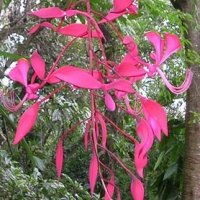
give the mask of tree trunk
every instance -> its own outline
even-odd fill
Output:
[[[192,64],[190,66],[194,74],[193,79],[191,86],[188,91],[187,95],[186,104],[187,108],[186,109],[186,130],[185,151],[184,176],[183,189],[183,198],[181,199],[188,200],[200,200],[200,66],[197,64]],[[188,33],[186,37],[190,40],[191,44],[190,48],[194,50],[200,55],[200,32],[199,28],[200,20],[200,0],[176,0],[176,4],[183,12],[190,13],[194,18],[194,23],[186,22],[188,26]],[[171,0],[173,6],[175,0]]]

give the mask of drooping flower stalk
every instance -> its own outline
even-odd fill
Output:
[[[153,62],[146,63],[140,55],[139,49],[134,39],[128,35],[124,37],[115,25],[113,21],[124,15],[133,15],[137,14],[138,8],[138,4],[136,0],[113,0],[113,7],[106,16],[102,16],[99,12],[92,10],[90,0],[81,0],[74,3],[72,0],[65,11],[57,7],[42,8],[31,13],[34,16],[43,19],[43,22],[37,24],[30,29],[29,34],[35,33],[42,27],[47,28],[59,35],[63,37],[69,36],[73,38],[66,44],[62,48],[55,61],[51,66],[47,73],[44,59],[35,50],[29,60],[21,58],[9,74],[10,79],[21,84],[25,92],[23,99],[16,105],[13,93],[7,96],[0,91],[0,99],[3,104],[9,111],[14,112],[18,111],[26,101],[33,101],[33,103],[22,115],[19,120],[13,144],[18,144],[33,128],[36,122],[40,107],[44,105],[46,101],[61,91],[67,86],[72,90],[89,90],[90,106],[91,115],[89,119],[82,120],[74,125],[59,138],[56,151],[56,161],[57,177],[61,176],[64,159],[64,140],[80,125],[86,121],[84,139],[85,150],[91,149],[91,158],[89,166],[89,178],[91,197],[95,191],[95,186],[99,177],[105,192],[104,200],[111,200],[115,194],[118,200],[121,199],[120,191],[115,180],[114,170],[111,170],[102,160],[99,152],[103,150],[110,158],[115,160],[130,177],[130,188],[131,194],[134,200],[144,200],[144,187],[142,181],[144,177],[144,171],[148,162],[148,154],[156,137],[160,142],[163,134],[168,136],[167,118],[166,111],[160,104],[153,100],[142,96],[137,89],[136,84],[149,77],[153,78],[159,74],[163,81],[170,91],[176,94],[180,94],[184,92],[189,88],[192,78],[192,73],[189,69],[186,73],[185,81],[178,87],[173,86],[167,79],[161,68],[163,63],[173,54],[177,52],[181,47],[181,43],[179,39],[175,34],[165,33],[163,39],[159,33],[153,31],[146,33],[146,37],[154,47],[155,51],[149,55]],[[131,171],[116,154],[109,150],[107,146],[107,139],[110,134],[107,127],[109,123],[120,135],[133,144],[134,154],[133,164],[134,162],[135,172]],[[100,27],[104,23],[109,24],[118,37],[121,44],[125,46],[127,52],[119,63],[107,59],[104,47],[105,37]],[[69,48],[79,40],[83,40],[87,44],[88,62],[86,68],[67,64],[60,66],[59,64]],[[115,122],[105,115],[106,110],[110,112],[115,111],[116,107],[121,111],[132,117],[136,124],[135,135],[128,133],[117,125]],[[69,18],[80,15],[86,18],[86,23],[73,23],[65,25],[66,18]],[[52,84],[59,86],[41,99],[40,95],[41,89],[45,90],[46,84]],[[78,5],[84,3],[86,10],[76,9]],[[33,70],[33,74],[29,82],[28,77],[30,67]],[[94,50],[97,44],[100,53],[98,55]],[[103,174],[104,169],[109,174],[109,178]],[[103,108],[99,106],[102,101],[106,106]],[[57,19],[57,25],[53,23],[52,19]],[[101,17],[100,21],[96,21],[96,17]]]

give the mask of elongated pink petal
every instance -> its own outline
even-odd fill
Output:
[[[39,55],[37,51],[34,51],[30,59],[32,66],[35,72],[40,79],[43,80],[45,75],[45,62],[41,56]]]
[[[60,178],[62,170],[63,162],[63,151],[64,153],[63,146],[63,141],[61,140],[60,139],[57,145],[56,154],[56,166],[57,176]]]
[[[67,17],[71,17],[77,14],[77,10],[66,10],[66,15]]]
[[[144,168],[147,164],[148,160],[147,158],[147,154],[143,155],[141,154],[143,147],[143,145],[138,143],[135,144],[134,160],[135,167],[137,172],[139,176],[143,178],[143,174]]]
[[[142,152],[140,152],[140,155],[144,156],[150,149],[152,147],[154,138],[153,135],[153,133],[151,128],[149,124],[148,124],[146,120],[142,119],[141,119],[138,125],[137,124],[137,128],[136,131],[141,140],[142,150]]]
[[[164,54],[162,58],[161,63],[163,62],[174,53],[180,50],[181,48],[181,44],[180,40],[177,35],[168,33],[166,33],[165,36],[165,49]]]
[[[72,84],[81,88],[93,89],[97,89],[101,88],[102,84],[98,81],[91,75],[83,70],[79,68],[75,68],[74,66],[73,70],[70,66],[65,66],[61,68],[60,68],[56,71],[54,73],[52,76],[53,76],[68,83]]]
[[[98,22],[99,24],[109,22],[114,20],[118,18],[127,13],[127,11],[125,11],[123,12],[117,13],[109,12],[107,16],[105,16],[102,20]]]
[[[149,32],[145,34],[147,35],[146,36],[148,39],[153,45],[156,51],[156,63],[159,64],[160,64],[161,58],[162,60],[163,52],[164,42],[160,35],[156,32]]]
[[[33,34],[37,31],[38,31],[41,25],[40,26],[40,22],[39,24],[35,24],[34,26],[29,29],[28,34],[28,35],[32,35]]]
[[[138,49],[137,45],[131,36],[127,35],[128,36],[125,36],[123,40],[123,44],[126,45],[127,48],[130,53],[131,51],[131,57],[136,56],[138,56]]]
[[[112,82],[108,84],[103,85],[105,86],[105,90],[109,90],[113,89],[121,91],[130,93],[134,93],[134,89],[132,87],[132,83],[129,81],[125,79],[119,79],[117,80]]]
[[[89,179],[90,187],[91,195],[93,195],[95,186],[96,184],[98,173],[98,162],[97,157],[95,153],[93,153],[92,158],[90,162],[89,171]]]
[[[31,35],[35,33],[40,27],[45,27],[53,30],[56,28],[49,22],[43,22],[38,24],[37,24],[30,28],[29,33],[28,31],[28,35]]]
[[[164,83],[171,92],[175,94],[181,94],[187,90],[190,86],[192,81],[193,74],[191,70],[187,70],[186,73],[185,79],[183,83],[179,86],[173,86],[167,79],[164,73],[159,69],[157,69],[158,72],[162,79]]]
[[[128,9],[129,12],[127,13],[131,14],[136,15],[134,14],[138,14],[138,7],[137,3],[134,5],[130,5],[128,8]]]
[[[20,83],[26,87],[27,85],[27,77],[28,71],[30,66],[28,60],[25,59],[25,58],[21,58],[23,59],[18,60],[17,65],[12,69],[8,75],[12,80],[20,82]]]
[[[54,75],[56,74],[58,70],[55,71],[48,77],[47,82],[51,84],[53,84],[61,82],[61,80]],[[67,67],[67,71],[71,71],[70,70],[72,71],[77,69],[78,68],[70,65],[66,65],[68,66],[64,66],[60,68],[59,69],[60,73],[62,73],[62,69],[64,71],[66,71],[65,67]],[[79,68],[79,70],[86,72],[88,72],[86,70]]]
[[[132,181],[131,186],[131,193],[134,200],[143,200],[144,198],[144,187],[142,183],[139,179],[134,178]]]
[[[47,80],[47,83],[54,84],[61,82],[62,81],[58,78],[53,75],[55,74],[53,74],[49,76]]]
[[[60,28],[57,32],[64,35],[72,36],[77,37],[81,37],[85,35],[87,35],[88,31],[88,26],[84,24],[76,23],[72,23],[74,24],[71,24],[67,26]]]
[[[33,12],[31,14],[40,18],[60,18],[64,17],[66,13],[64,11],[57,7],[51,7],[47,8],[43,8]]]
[[[139,68],[135,65],[134,65],[131,63],[126,63],[124,62],[122,63],[116,67],[116,71],[118,75],[125,77],[141,77],[141,76],[143,77],[146,73],[146,71],[142,68],[141,67]]]
[[[98,113],[96,113],[97,121],[98,119],[101,125],[102,133],[102,146],[105,147],[106,147],[107,137],[107,129],[106,124],[103,118],[100,113],[96,112]]]
[[[138,58],[136,53],[134,56],[132,53],[127,53],[129,54],[125,55],[121,62],[121,64],[126,63],[133,64],[131,65],[137,66],[140,62],[136,59]]]
[[[45,27],[51,29],[55,29],[55,26],[49,22],[43,22],[39,25],[42,27]]]
[[[16,144],[20,142],[28,133],[31,130],[35,123],[37,118],[39,108],[39,104],[37,103],[35,103],[24,112],[20,118],[20,120],[19,120],[15,136],[13,144]]]
[[[152,100],[148,99],[143,99],[142,102],[142,104],[144,112],[145,117],[147,120],[147,122],[150,121],[150,124],[153,124],[157,122],[159,126],[162,130],[163,132],[166,136],[168,135],[167,120],[167,116],[165,111],[162,106],[158,103]]]
[[[105,195],[104,200],[111,200],[113,196],[115,187],[114,176],[114,174],[112,174],[108,184],[107,183],[107,188],[106,186],[108,194],[105,192]],[[109,197],[108,195],[109,193]]]
[[[116,107],[115,103],[113,99],[109,93],[105,92],[105,104],[109,111],[113,111],[117,108]]]
[[[112,12],[116,12],[119,13],[124,11],[125,10],[132,4],[133,0],[122,0],[124,1],[120,0],[114,0],[113,3],[113,7]]]

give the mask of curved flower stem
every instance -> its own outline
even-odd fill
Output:
[[[45,101],[55,94],[61,91],[67,84],[68,83],[65,83],[58,88],[53,91],[48,95],[42,99],[38,101],[39,104],[43,103]]]
[[[20,100],[19,104],[15,105],[13,101],[14,101],[14,97],[11,97],[11,103],[3,94],[1,97],[1,101],[6,109],[10,111],[11,112],[17,112],[22,106],[27,99],[28,95],[29,94],[25,94],[25,95],[21,101]]]
[[[175,94],[180,94],[186,91],[189,87],[191,83],[193,74],[191,70],[187,70],[186,73],[185,79],[183,83],[179,86],[175,87],[177,86],[174,86],[170,83],[169,82],[166,77],[164,73],[163,73],[161,69],[157,68],[157,71],[161,77],[163,81],[170,91],[174,93]]]

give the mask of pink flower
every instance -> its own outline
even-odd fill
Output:
[[[155,63],[145,63],[148,68],[148,76],[152,77],[153,76],[158,72],[161,77],[163,81],[170,91],[176,94],[180,94],[186,91],[189,87],[191,83],[193,74],[190,70],[187,70],[185,80],[182,85],[177,87],[170,84],[165,75],[159,67],[162,64],[173,54],[180,50],[181,48],[181,44],[179,39],[176,35],[168,33],[165,33],[164,38],[163,40],[160,35],[156,32],[148,32],[147,34],[146,32],[147,39],[151,42],[155,49],[155,52],[151,53],[150,57],[151,57],[154,62]]]
[[[19,122],[18,123],[16,132],[13,144],[18,144],[28,133],[32,128],[34,125],[36,121],[39,109],[39,103],[36,103],[31,106],[24,112],[20,118]]]
[[[165,111],[162,106],[155,101],[151,100],[152,99],[147,99],[143,98],[142,100],[141,98],[142,103],[142,107],[146,120],[151,127],[153,131],[155,136],[156,136],[159,141],[161,140],[161,130],[167,137],[168,133],[167,120],[167,116]]]
[[[131,185],[131,193],[134,200],[143,200],[144,198],[144,187],[142,183],[139,179],[135,178],[133,178]]]
[[[32,83],[28,84],[27,78],[29,69],[30,67],[29,61],[23,58],[19,60],[17,64],[10,72],[8,76],[13,80],[18,82],[22,84],[26,89],[26,93],[27,99],[37,99],[38,97],[36,93],[37,92],[39,88],[39,84],[37,83]],[[36,76],[42,80],[44,79],[45,71],[45,63],[44,61],[39,54],[38,54],[36,50],[32,55],[30,59],[31,64]]]
[[[137,0],[114,0],[113,3],[113,7],[108,14],[108,15],[103,18],[99,23],[105,23],[109,21],[112,21],[120,17],[125,14],[137,14],[138,10],[138,5],[136,1]]]
[[[137,127],[136,132],[140,139],[140,143],[136,143],[135,152],[135,156],[134,161],[136,168],[136,170],[139,176],[143,178],[143,170],[147,163],[147,154],[151,147],[152,147],[154,139],[153,132],[151,127],[147,122],[146,120],[142,119],[141,119],[137,125]]]

